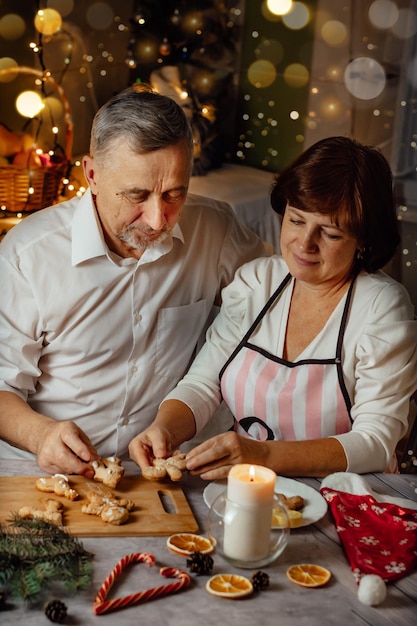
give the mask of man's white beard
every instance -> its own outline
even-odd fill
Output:
[[[158,237],[154,238],[148,238],[146,231],[140,230],[136,227],[129,226],[125,231],[116,237],[133,249],[143,250],[158,244],[165,240],[168,236],[171,229],[166,227],[160,232]],[[153,230],[150,234],[154,234]]]

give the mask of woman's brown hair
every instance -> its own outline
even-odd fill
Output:
[[[284,170],[275,176],[271,192],[271,205],[276,212],[283,215],[287,203],[299,210],[330,215],[337,225],[339,221],[358,240],[358,265],[368,272],[373,272],[383,267],[393,256],[400,241],[398,222],[396,213],[391,169],[386,159],[376,148],[363,145],[350,138],[340,136],[322,139],[308,148]]]

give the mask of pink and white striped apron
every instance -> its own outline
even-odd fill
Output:
[[[350,431],[352,422],[350,415],[351,402],[344,382],[341,361],[342,346],[353,285],[349,289],[341,320],[334,356],[324,359],[309,359],[291,362],[276,356],[250,342],[250,337],[262,320],[275,300],[279,297],[291,278],[289,274],[268,301],[220,372],[221,391],[224,400],[234,416],[234,430],[244,437],[259,440],[303,440],[321,438]]]

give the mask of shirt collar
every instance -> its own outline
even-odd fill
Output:
[[[87,189],[76,208],[73,218],[72,227],[72,262],[73,266],[96,257],[102,256],[107,254],[107,249],[92,197],[91,190]]]
[[[90,189],[87,189],[80,201],[74,213],[72,225],[72,265],[74,266],[86,261],[101,256],[109,256],[109,250],[105,242],[101,226],[94,203]],[[154,259],[169,251],[165,241],[160,245],[145,251],[142,260],[149,252]],[[184,237],[180,225],[176,224],[172,231],[172,238],[177,238],[184,244]]]

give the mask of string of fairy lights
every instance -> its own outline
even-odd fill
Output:
[[[16,111],[26,120],[22,129],[15,137],[24,137],[26,141],[18,152],[12,156],[10,164],[11,168],[25,168],[27,172],[27,200],[23,208],[31,211],[31,199],[37,192],[35,185],[42,179],[36,175],[39,167],[46,171],[66,161],[66,167],[60,169],[62,181],[56,180],[56,196],[61,185],[71,188],[68,176],[71,168],[71,155],[73,124],[69,103],[61,86],[63,76],[71,61],[70,55],[66,60],[65,66],[58,81],[44,63],[44,43],[59,32],[63,32],[63,20],[61,15],[55,8],[38,9],[34,17],[34,24],[37,34],[37,42],[31,41],[29,47],[36,56],[40,69],[18,65],[14,59],[6,58],[0,65],[0,76],[4,81],[15,80],[21,76],[29,76],[33,81],[34,88],[25,89],[18,94],[15,101]],[[50,87],[58,94],[64,112],[65,138],[65,146],[59,142],[60,129],[55,120],[54,107],[50,105]],[[46,127],[49,129],[49,133],[52,138],[51,145],[48,149],[39,146],[40,131]],[[11,27],[19,30],[19,16],[14,16]],[[8,206],[7,202],[0,206],[4,214],[8,214]],[[18,219],[23,217],[25,212],[13,211]],[[3,162],[3,168],[8,164]]]
[[[345,56],[351,52],[350,41],[353,37],[351,15],[345,8],[356,3],[347,1],[343,10],[326,1],[262,0],[259,4],[259,12],[265,23],[295,34],[314,26],[317,44],[326,60],[319,74],[312,75],[312,70],[300,57],[287,61],[288,54],[278,36],[264,34],[260,28],[249,28],[249,37],[243,44],[251,49],[252,58],[244,69],[244,89],[239,95],[241,103],[237,125],[240,129],[232,158],[243,163],[253,164],[253,155],[256,150],[265,152],[259,156],[258,167],[278,170],[286,153],[291,154],[291,145],[277,145],[277,133],[285,124],[294,129],[292,142],[301,149],[306,140],[336,131],[345,117],[348,132],[353,120],[348,108],[366,109],[372,127],[378,122],[384,140],[391,133],[395,112],[378,101],[389,88],[390,75],[376,53],[383,35],[406,44],[417,34],[417,16],[411,1],[369,0],[364,20],[372,31],[372,35],[365,31],[360,43],[360,53],[351,58]],[[154,33],[154,37],[146,37],[152,17],[148,11],[153,2],[136,1],[133,15],[126,20],[119,18],[117,3],[104,0],[85,2],[85,20],[94,29],[116,33],[132,32],[125,54],[125,65],[132,74],[140,77],[146,67],[165,67],[176,60],[187,61],[191,54],[190,41],[200,62],[208,50],[202,43],[212,37],[199,9],[203,2],[165,2],[165,6],[174,7],[171,14],[164,16],[165,21],[184,33],[184,43],[179,46],[167,32]],[[50,157],[64,150],[62,137],[64,132],[57,120],[62,118],[50,93],[52,78],[59,86],[74,63],[74,47],[82,44],[79,39],[75,40],[69,17],[74,10],[74,0],[48,0],[35,12],[34,21],[37,39],[29,44],[36,63],[45,78],[35,78],[35,88],[21,92],[14,103],[20,115],[26,120],[24,128],[32,126],[36,145],[41,130],[50,129],[52,138],[47,153]],[[211,121],[218,115],[215,105],[203,96],[215,89],[218,71],[208,72],[200,68],[185,80],[175,81],[171,77],[166,81],[179,98],[186,102],[191,96],[201,118]],[[94,70],[94,60],[100,57],[110,63],[116,52],[109,46],[83,52],[79,71],[93,85],[100,79],[106,80],[106,69]],[[306,114],[295,105],[283,110],[277,84],[296,94],[303,86],[309,90]],[[20,32],[26,27],[22,17],[10,13],[0,17],[0,37],[17,40]],[[58,36],[65,51],[61,68],[52,74],[45,61],[45,51]],[[216,2],[216,6],[225,6],[227,28],[231,30],[241,23],[245,2]],[[417,136],[412,130],[401,145],[400,153],[411,155],[406,166],[416,171],[412,155],[417,153]],[[64,181],[66,194],[83,193],[83,185],[70,177]],[[411,94],[417,90],[416,59],[407,70]],[[15,58],[0,58],[0,81],[4,78],[1,71],[19,66]],[[406,112],[415,109],[414,100],[405,96],[400,104]],[[88,91],[94,105],[94,87]],[[42,148],[34,146],[40,157],[44,154]],[[111,41],[115,47],[119,43],[115,35]]]

